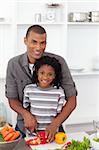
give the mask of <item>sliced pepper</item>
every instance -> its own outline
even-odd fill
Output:
[[[40,137],[41,143],[42,144],[48,143],[47,142],[47,138],[45,134],[45,131],[40,131],[38,134],[39,139]]]
[[[45,131],[41,131],[36,135],[38,136],[32,139],[27,140],[26,143],[26,144],[30,145],[34,145],[45,144],[47,143],[47,139],[45,135]]]
[[[29,145],[39,145],[41,142],[39,138],[37,137],[32,139],[26,140],[26,144]]]

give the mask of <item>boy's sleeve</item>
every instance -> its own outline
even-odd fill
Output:
[[[65,102],[66,104],[65,95],[63,91],[59,98],[58,102],[57,113],[60,113],[64,104]]]

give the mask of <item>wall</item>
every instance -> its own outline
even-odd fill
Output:
[[[14,126],[15,126],[16,122],[16,116],[17,116],[15,112],[9,107],[9,104],[7,98],[5,96],[5,79],[0,79],[0,103],[2,103],[3,101],[5,108],[5,113],[3,109],[2,111],[4,112],[4,116],[7,120],[7,122],[8,122]],[[0,108],[1,108],[1,107],[0,106]],[[3,114],[3,113],[2,112],[2,114]]]

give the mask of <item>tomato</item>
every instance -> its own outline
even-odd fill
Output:
[[[70,141],[65,144],[70,145],[73,143]]]

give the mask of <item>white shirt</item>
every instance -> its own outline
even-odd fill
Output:
[[[31,72],[32,76],[33,74],[34,68],[34,64],[30,64],[29,62],[29,68]]]

